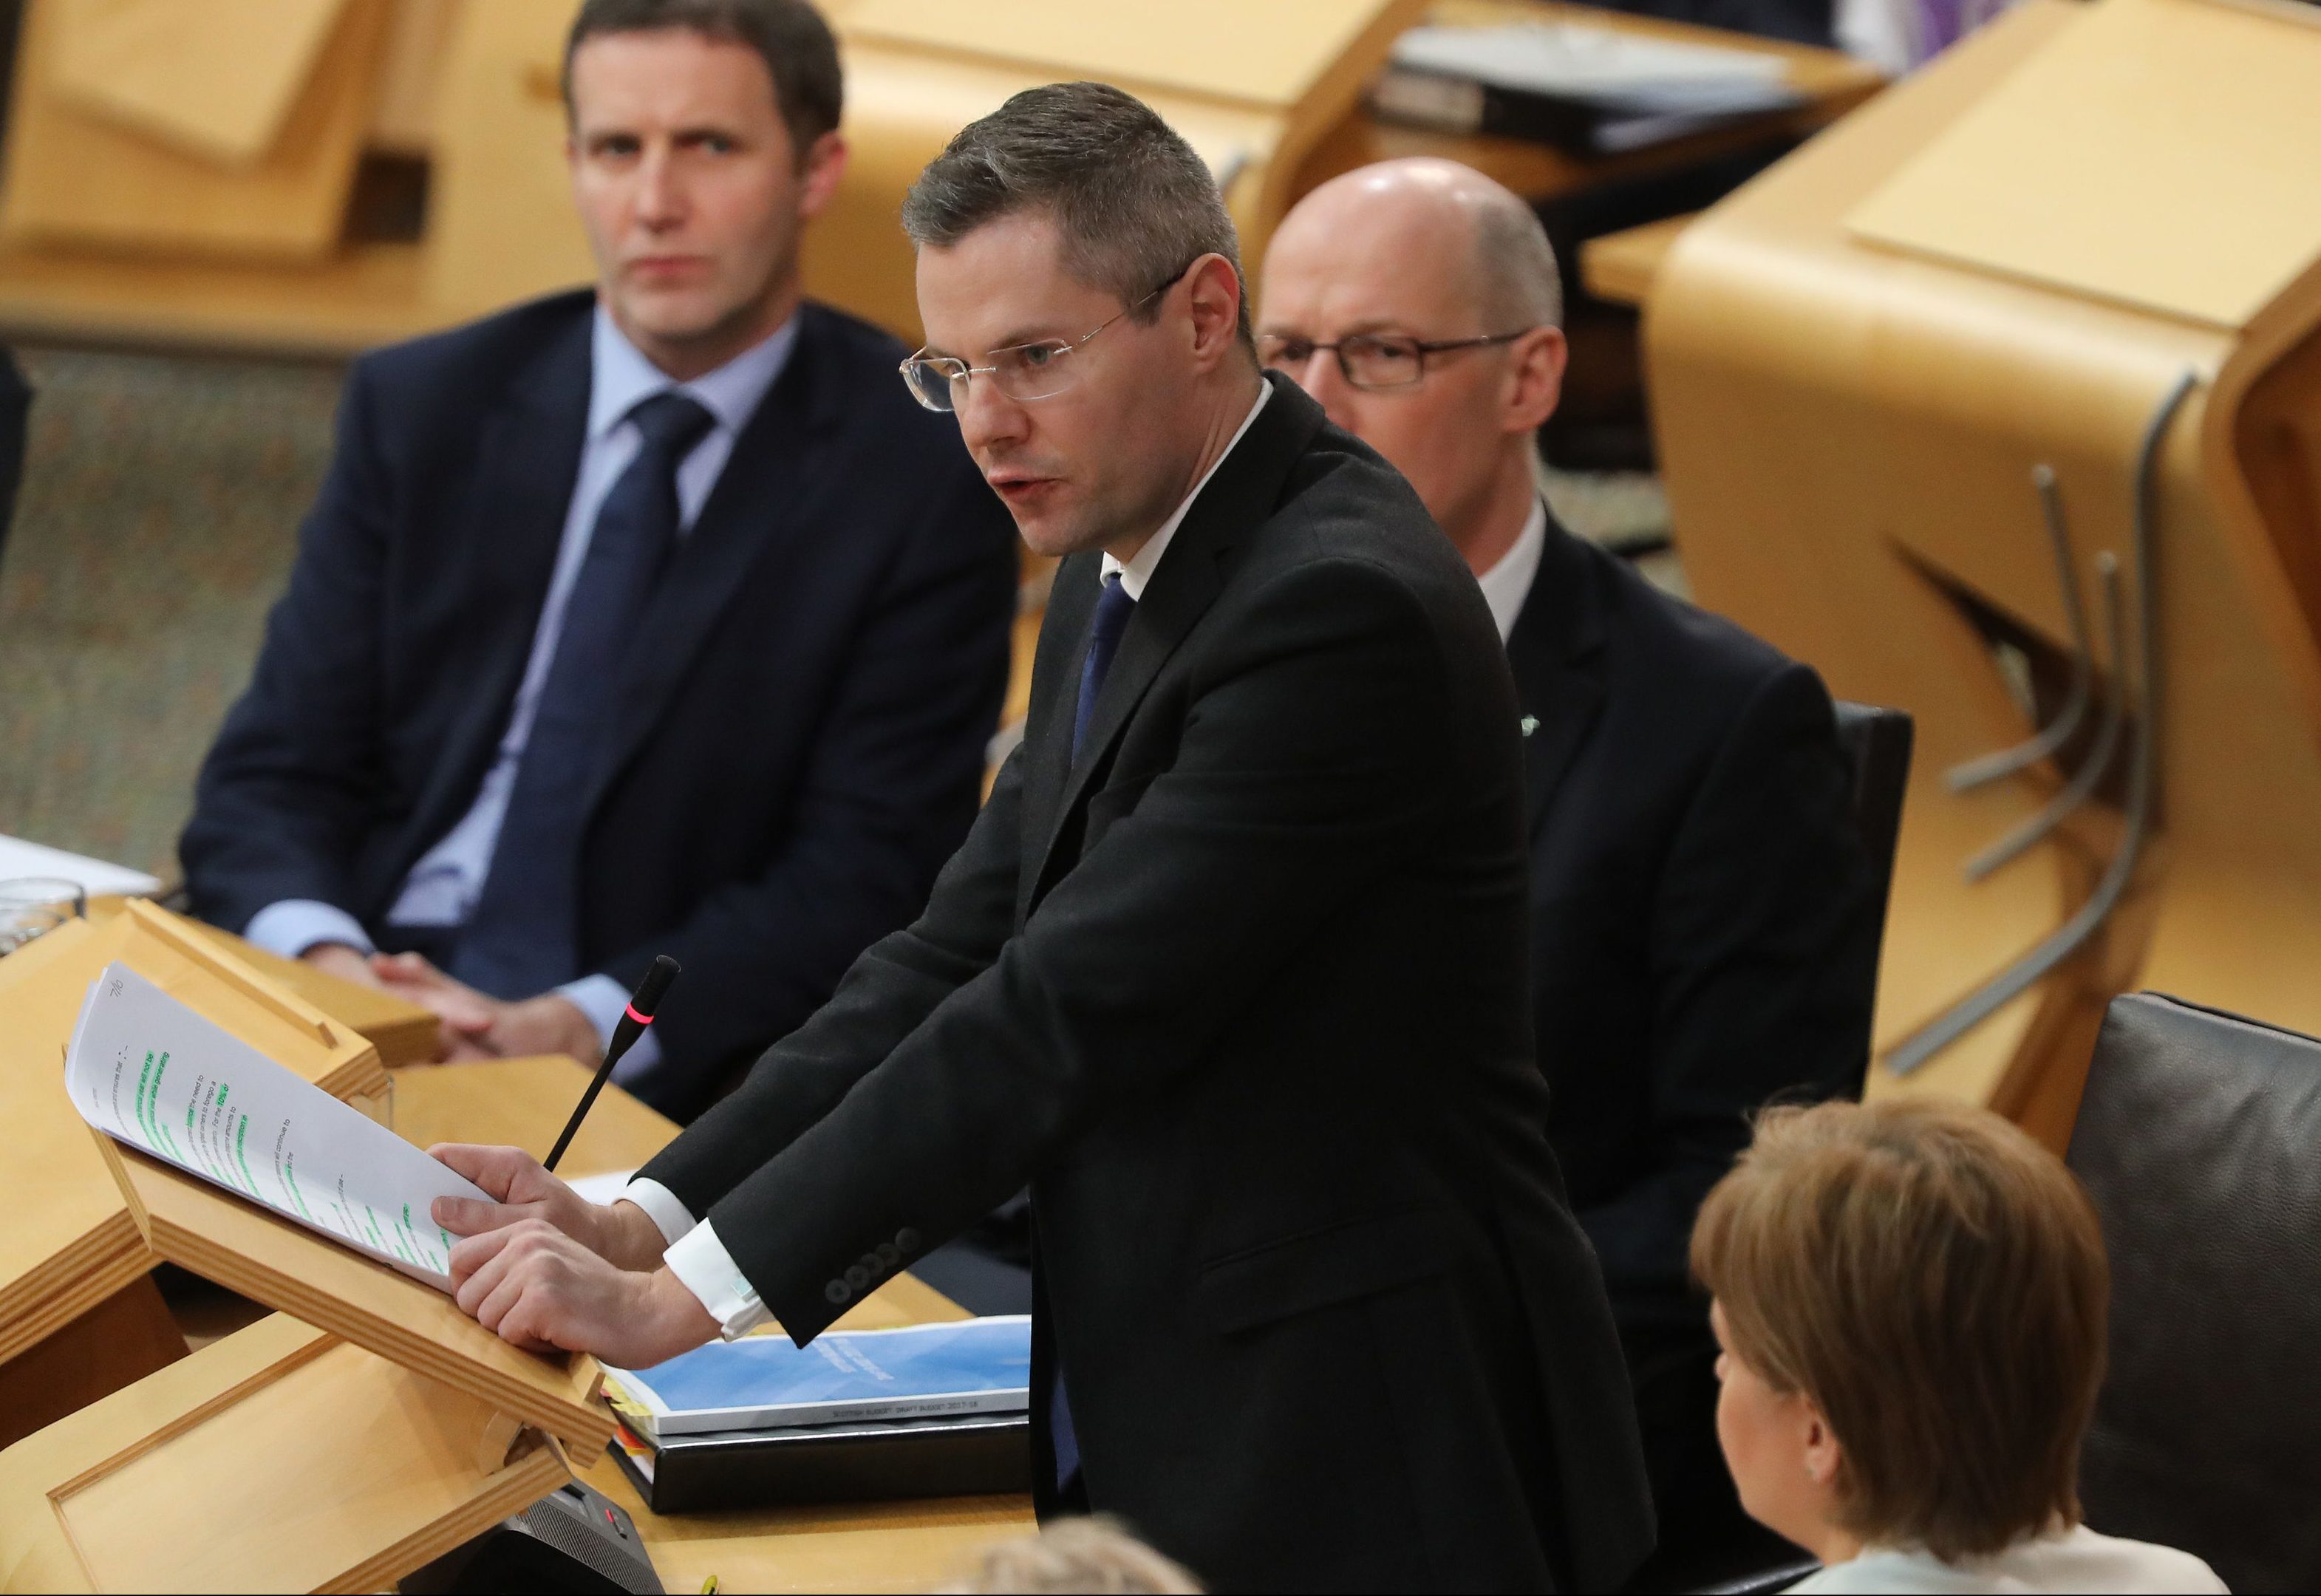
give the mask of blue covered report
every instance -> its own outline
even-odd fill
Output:
[[[711,1432],[989,1412],[1024,1411],[1029,1405],[1030,1317],[996,1316],[894,1329],[826,1333],[802,1349],[777,1332],[705,1345],[643,1371],[607,1370],[608,1378],[632,1400],[625,1407],[652,1437]]]

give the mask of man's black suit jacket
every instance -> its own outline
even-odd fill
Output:
[[[1037,655],[1027,735],[919,921],[866,953],[827,1008],[764,1058],[746,1082],[644,1171],[710,1220],[772,1313],[803,1343],[859,1297],[1031,1181],[1035,1240],[1035,1480],[1051,1479],[1044,1399],[1061,1360],[1088,1494],[1220,1589],[1606,1588],[1650,1546],[1650,1515],[1621,1363],[1597,1271],[1557,1177],[1528,1023],[1518,715],[1501,647],[1475,583],[1402,479],[1282,380],[1270,402],[1196,500],[1128,624],[1077,761],[1070,736],[1099,561],[1083,553],[1061,568]]]
[[[658,1022],[665,1062],[640,1090],[672,1115],[696,1113],[721,1079],[814,1012],[862,948],[910,919],[971,820],[1004,685],[1016,582],[1014,528],[946,420],[919,409],[894,372],[904,351],[892,338],[836,312],[806,306],[787,366],[742,432],[709,498],[654,589],[624,677],[605,684],[620,732],[618,759],[603,771],[584,845],[579,944],[587,967],[631,985],[662,951],[686,970]],[[231,713],[205,768],[181,853],[196,913],[232,929],[286,898],[331,902],[377,930],[412,865],[468,810],[502,736],[546,596],[585,442],[594,296],[553,297],[359,360],[342,398],[337,451],[248,691]]]
[[[1829,698],[1816,673],[1729,623],[1658,592],[1624,561],[1551,523],[1543,561],[1507,643],[1519,698],[1535,726],[1526,739],[1535,1020],[1542,1063],[1552,1086],[1551,1133],[1579,1216],[1596,1245],[1623,1327],[1688,1326],[1707,1344],[1703,1305],[1687,1290],[1687,1246],[1698,1205],[1749,1139],[1745,1114],[1779,1094],[1812,1099],[1859,1093],[1870,1046],[1874,908]]]

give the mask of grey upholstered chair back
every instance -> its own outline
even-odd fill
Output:
[[[2138,993],[2109,1005],[2068,1155],[2100,1214],[2113,1272],[2109,1370],[2083,1456],[2081,1492],[2088,1522],[2098,1531],[2172,1545],[2204,1556],[2235,1591],[2321,1590],[2321,1041],[2156,995]]]

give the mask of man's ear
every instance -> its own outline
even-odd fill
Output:
[[[798,210],[801,218],[815,218],[827,206],[845,172],[849,150],[842,135],[834,130],[819,136],[808,149],[802,165]]]
[[[1552,417],[1560,404],[1561,384],[1568,361],[1568,343],[1561,329],[1550,326],[1533,329],[1510,345],[1503,418],[1504,429],[1512,433],[1535,432]]]
[[[1222,254],[1211,253],[1197,260],[1187,272],[1188,294],[1194,352],[1198,369],[1206,372],[1223,360],[1237,342],[1242,284],[1233,264]]]

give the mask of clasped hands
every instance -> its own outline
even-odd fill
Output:
[[[431,1207],[435,1223],[461,1238],[451,1252],[451,1272],[458,1304],[486,1328],[526,1349],[586,1352],[616,1366],[643,1369],[716,1337],[721,1327],[661,1261],[664,1239],[651,1217],[632,1202],[594,1205],[518,1148],[447,1144],[430,1148],[432,1155],[487,1192],[491,1200],[439,1197]]]
[[[460,1062],[502,1056],[561,1053],[593,1067],[601,1058],[602,1042],[593,1025],[577,1006],[554,991],[515,1001],[495,999],[464,984],[415,953],[367,954],[342,944],[324,943],[306,951],[305,960],[342,979],[384,990],[433,1012],[441,1022],[433,1062]]]

